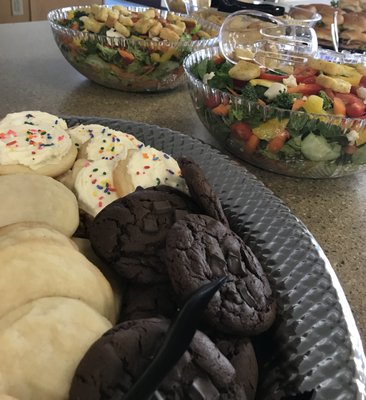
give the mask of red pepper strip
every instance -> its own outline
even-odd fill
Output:
[[[300,93],[307,96],[317,94],[321,89],[322,91],[323,87],[319,85],[314,83],[315,84],[301,84],[295,87],[292,87],[288,88],[288,93]]]
[[[280,75],[272,74],[264,72],[261,72],[259,79],[264,79],[277,82],[282,82],[282,80],[288,78],[288,75]]]

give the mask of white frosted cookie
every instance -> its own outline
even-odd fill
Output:
[[[75,196],[66,186],[54,179],[47,176],[28,174],[16,174],[0,176],[0,190],[1,196],[0,219],[0,226],[4,226],[15,223],[22,222],[41,222],[46,223],[67,236],[71,236],[77,229],[79,222],[79,212],[77,200]]]
[[[116,311],[113,291],[110,284],[99,269],[94,265],[80,252],[73,247],[61,246],[50,240],[44,239],[39,241],[27,240],[23,242],[14,243],[10,246],[0,248],[0,291],[2,299],[0,303],[0,317],[19,306],[38,298],[60,296],[79,299],[83,301],[114,323],[116,319]]]
[[[105,134],[110,128],[102,125],[96,124],[89,124],[87,125],[81,124],[70,128],[69,127],[68,131],[75,146],[79,148],[84,143],[88,141],[88,140],[97,136]]]
[[[65,120],[55,115],[46,112],[40,111],[20,111],[22,112],[11,113],[7,114],[4,118],[0,120],[0,127],[5,126],[16,126],[25,124],[32,125],[38,125],[47,126],[51,127],[58,126],[62,129],[67,129],[67,124]]]
[[[81,145],[78,157],[92,161],[100,159],[115,161],[126,158],[129,149],[137,150],[145,146],[144,144],[138,140],[132,135],[123,132],[107,129],[103,134],[96,135]]]
[[[61,246],[67,246],[79,250],[75,242],[49,225],[44,223],[32,222],[21,222],[1,227],[0,228],[0,248],[13,245],[13,244],[25,241],[41,241],[47,239],[48,242],[52,241],[52,242]]]
[[[146,146],[137,151],[129,151],[126,159],[119,161],[113,172],[113,181],[117,191],[117,195],[121,197],[135,191],[138,186],[145,188],[156,186],[161,184],[171,186],[188,193],[188,190],[185,182],[181,175],[179,166],[175,159],[169,155],[150,146]]]
[[[111,323],[86,304],[79,300],[60,297],[38,299],[14,310],[0,320],[0,374],[5,392],[22,400],[66,400],[74,373],[80,361],[90,346],[111,327]]]
[[[89,160],[78,160],[78,162],[73,169],[72,175],[74,180],[74,191],[76,194],[80,208],[89,214],[94,216],[110,203],[118,198],[113,181],[113,171],[115,163],[111,161],[105,160],[87,161]]]
[[[77,155],[77,150],[73,145],[70,137],[66,130],[57,125],[52,127],[45,125],[33,125],[26,123],[21,124],[3,123],[0,126],[0,175],[16,173],[33,173],[55,177],[60,175],[67,171],[73,164]]]

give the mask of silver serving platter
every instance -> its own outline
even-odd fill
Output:
[[[81,124],[101,124],[133,134],[141,141],[177,157],[185,154],[199,163],[219,197],[233,229],[247,242],[262,263],[270,279],[278,299],[279,307],[278,317],[271,331],[257,342],[261,344],[260,369],[260,381],[256,400],[269,400],[280,399],[282,395],[292,395],[296,393],[315,390],[312,400],[366,400],[366,360],[361,341],[351,310],[337,277],[324,253],[312,235],[300,220],[268,189],[242,166],[212,147],[196,139],[168,129],[131,121],[83,117],[65,117],[69,125]]]

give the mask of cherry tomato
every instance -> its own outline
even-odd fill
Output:
[[[247,82],[245,81],[233,78],[233,83],[236,88],[240,88],[244,87]]]
[[[347,154],[352,155],[357,151],[357,147],[354,145],[349,145],[351,144],[347,145],[344,149],[344,152]]]
[[[255,153],[259,144],[260,140],[255,134],[252,134],[246,142],[243,149],[246,153],[251,155],[251,154]]]
[[[206,96],[204,103],[206,107],[211,109],[217,107],[220,103],[221,102],[220,99],[216,98],[213,96],[208,96],[207,98]]]
[[[357,118],[363,116],[365,113],[366,106],[362,103],[363,104],[358,103],[354,102],[356,103],[351,103],[347,105],[346,106],[346,113],[349,117],[353,118]]]
[[[245,141],[247,141],[253,133],[251,128],[247,123],[238,121],[238,122],[233,123],[230,127],[231,133],[237,137],[244,140]]]
[[[214,55],[213,60],[214,64],[217,65],[218,65],[224,62],[225,60],[225,58],[221,55]]]

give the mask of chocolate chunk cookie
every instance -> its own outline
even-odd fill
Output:
[[[190,214],[174,224],[169,233],[167,240],[167,253],[166,262],[170,278],[176,292],[182,299],[187,298],[198,288],[216,278],[226,275],[230,277],[228,282],[224,284],[211,300],[206,311],[207,321],[221,331],[229,333],[248,335],[255,335],[263,332],[269,328],[274,321],[276,306],[268,280],[257,258],[243,240],[223,224],[208,216]]]
[[[258,365],[254,348],[250,339],[251,338],[231,338],[229,339],[223,339],[215,340],[215,343],[219,349],[231,363],[236,371],[235,381],[243,385],[245,389],[246,395],[248,400],[254,400],[256,393],[258,381]]]
[[[204,214],[206,214],[221,222],[226,226],[230,226],[224,212],[220,201],[204,174],[200,166],[191,159],[186,157],[180,157],[178,160],[182,175],[186,182],[192,197],[202,209]]]
[[[164,319],[151,318],[123,322],[110,330],[99,339],[90,347],[77,368],[70,387],[69,400],[110,400],[122,397],[147,367],[163,342],[170,323]],[[212,341],[202,332],[197,331],[188,350],[159,386],[155,394],[155,398],[167,400],[194,400],[198,399],[207,400],[247,400],[243,384],[236,380],[236,371],[230,361],[223,355]]]
[[[88,228],[90,240],[93,248],[97,255],[109,263],[122,277],[140,283],[148,284],[168,280],[165,264],[165,246],[166,236],[172,225],[188,212],[198,212],[198,206],[185,194],[174,188],[151,188],[138,190],[122,198],[117,199],[102,210]]]
[[[123,299],[121,312],[119,320],[122,321],[152,317],[157,317],[162,316],[168,318],[172,318],[177,314],[179,306],[179,301],[169,281],[166,281],[152,285],[128,284],[123,292]]]

